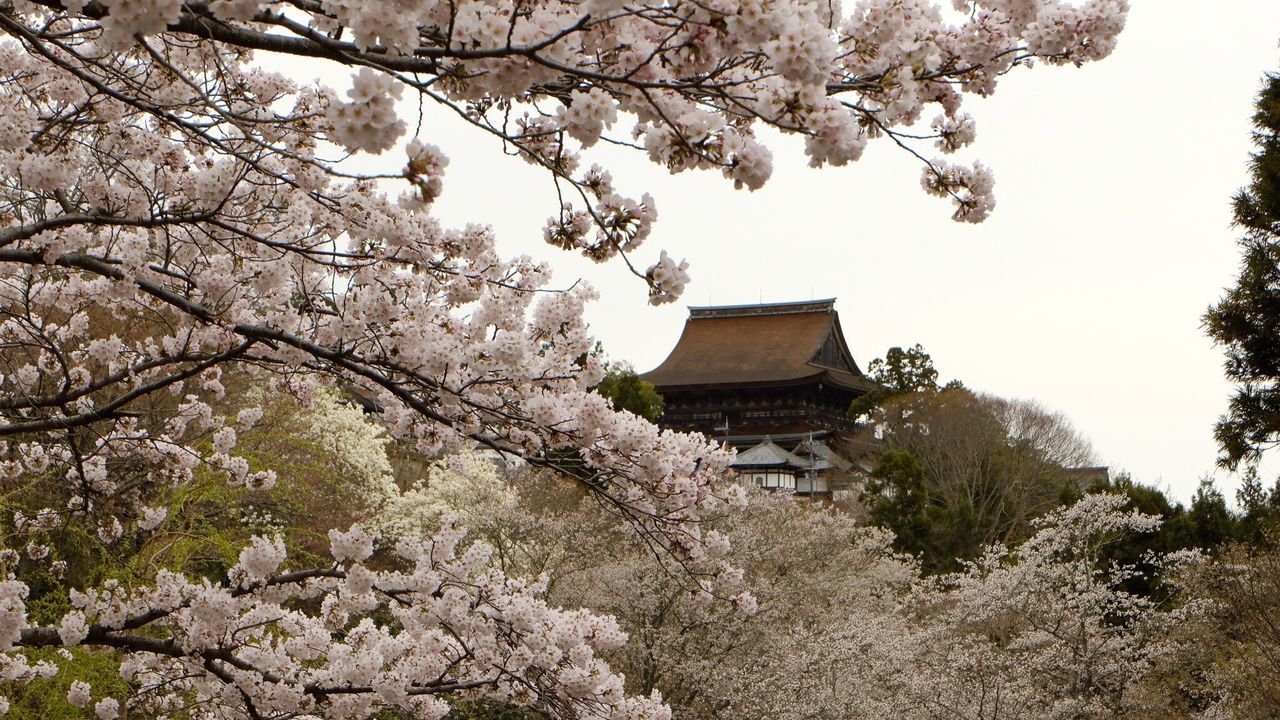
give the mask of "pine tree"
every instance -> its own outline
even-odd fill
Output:
[[[1217,305],[1210,308],[1203,319],[1211,338],[1226,349],[1225,375],[1237,385],[1227,412],[1217,422],[1214,433],[1222,451],[1219,463],[1230,468],[1256,460],[1262,452],[1280,442],[1280,75],[1268,74],[1256,104],[1254,142],[1258,149],[1250,159],[1251,182],[1234,197],[1234,223],[1245,232],[1239,242],[1244,252],[1238,282]]]

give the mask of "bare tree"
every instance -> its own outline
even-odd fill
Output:
[[[874,425],[882,450],[909,454],[920,462],[917,481],[924,502],[908,511],[925,515],[921,518],[893,518],[875,510],[879,497],[901,491],[888,484],[873,482],[865,499],[872,508],[872,518],[893,528],[896,522],[925,523],[928,539],[922,547],[905,549],[927,553],[926,565],[935,568],[949,567],[953,559],[974,557],[984,546],[1015,541],[1029,534],[1029,521],[1058,505],[1071,482],[1067,469],[1093,463],[1095,455],[1090,445],[1061,414],[1054,413],[1035,402],[1004,399],[959,388],[908,394],[886,404],[876,415]]]

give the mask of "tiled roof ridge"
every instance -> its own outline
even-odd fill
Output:
[[[689,320],[700,319],[814,313],[829,313],[834,312],[835,297],[815,300],[718,306],[689,306]]]

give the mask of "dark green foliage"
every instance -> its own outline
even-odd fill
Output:
[[[1211,338],[1226,350],[1225,375],[1237,385],[1225,413],[1215,425],[1215,436],[1221,448],[1220,464],[1230,468],[1257,460],[1261,452],[1280,442],[1280,75],[1269,74],[1256,103],[1254,142],[1257,148],[1250,161],[1251,182],[1234,197],[1234,222],[1245,234],[1239,241],[1243,254],[1239,278],[1221,301],[1209,309],[1203,320]]]
[[[663,398],[657,393],[653,384],[641,379],[628,363],[611,363],[604,378],[595,388],[596,392],[609,399],[614,409],[629,411],[651,422],[656,422],[662,414],[664,406]]]
[[[0,682],[0,693],[9,698],[11,706],[5,720],[79,720],[93,716],[92,705],[86,709],[76,708],[67,702],[66,697],[72,681],[88,682],[92,688],[92,702],[104,697],[125,698],[130,694],[129,685],[119,677],[119,665],[113,651],[91,650],[80,648],[71,649],[72,659],[66,660],[51,648],[23,651],[31,663],[42,660],[59,666],[59,672],[51,678],[38,678],[29,682]]]
[[[1148,561],[1151,553],[1165,553],[1194,546],[1194,525],[1190,520],[1184,507],[1180,504],[1171,503],[1162,491],[1157,488],[1136,482],[1128,474],[1122,474],[1108,482],[1090,487],[1089,492],[1106,492],[1128,496],[1130,501],[1129,508],[1145,514],[1162,518],[1162,525],[1153,533],[1129,534],[1109,545],[1104,555],[1105,561],[1134,567],[1141,572],[1121,583],[1125,590],[1138,596],[1151,597],[1162,592],[1157,571]]]
[[[1091,490],[1123,494],[1129,497],[1133,508],[1143,513],[1161,517],[1164,523],[1157,531],[1135,540],[1139,548],[1132,553],[1135,560],[1148,550],[1164,553],[1187,548],[1199,548],[1210,551],[1242,538],[1242,515],[1235,513],[1228,507],[1224,498],[1209,479],[1202,479],[1189,509],[1179,503],[1173,503],[1159,489],[1135,482],[1128,475],[1122,475],[1111,482]]]
[[[894,546],[895,550],[919,556],[929,547],[930,524],[926,518],[927,498],[924,488],[924,469],[919,459],[910,452],[893,450],[882,453],[864,489],[862,498],[869,511],[869,522],[890,530],[895,534]]]
[[[1264,488],[1256,467],[1248,467],[1243,475],[1241,487],[1237,491],[1237,500],[1242,516],[1240,520],[1240,535],[1242,539],[1254,546],[1260,546],[1266,542],[1268,534],[1274,535],[1274,531],[1280,526],[1280,479],[1270,491]]]
[[[1239,532],[1239,519],[1230,512],[1223,496],[1214,486],[1211,480],[1202,478],[1187,515],[1194,531],[1194,546],[1209,549],[1215,548],[1225,542],[1237,539]]]
[[[1145,514],[1159,516],[1163,522],[1155,532],[1127,537],[1112,545],[1107,554],[1107,560],[1135,566],[1149,576],[1155,574],[1145,559],[1152,553],[1164,554],[1183,549],[1198,548],[1213,554],[1242,541],[1260,544],[1266,542],[1266,530],[1276,527],[1273,523],[1280,497],[1261,490],[1254,475],[1254,489],[1250,489],[1248,480],[1240,492],[1241,509],[1238,513],[1229,508],[1222,494],[1209,479],[1202,480],[1189,508],[1169,500],[1159,489],[1136,482],[1126,475],[1121,475],[1109,482],[1092,487],[1089,492],[1108,492],[1126,495],[1130,500],[1130,507]],[[1147,597],[1162,593],[1159,583],[1149,578],[1138,577],[1125,582],[1126,590]],[[1243,495],[1260,496],[1262,506],[1251,510]]]
[[[884,359],[874,359],[869,366],[870,375],[879,383],[898,392],[906,392],[936,388],[938,374],[929,355],[919,343],[905,350],[899,347],[890,348]]]
[[[1130,507],[1144,514],[1160,516],[1166,520],[1185,512],[1181,505],[1171,503],[1164,493],[1157,488],[1134,481],[1128,474],[1121,474],[1109,482],[1090,488],[1090,492],[1109,492],[1126,495],[1130,498]]]
[[[854,400],[849,411],[851,416],[857,418],[868,414],[891,398],[908,393],[936,390],[938,374],[929,355],[919,343],[910,348],[893,347],[888,350],[884,358],[875,358],[868,366],[867,376],[881,386],[877,389]],[[959,386],[958,381],[952,381],[947,387]]]
[[[928,574],[960,570],[959,560],[975,557],[980,549],[980,522],[971,503],[964,501],[949,503],[935,494],[932,498],[926,486],[925,467],[913,453],[902,450],[890,450],[881,454],[863,492],[862,500],[869,510],[868,520],[873,524],[890,530],[895,534],[894,549],[917,557],[922,562],[922,571]]]

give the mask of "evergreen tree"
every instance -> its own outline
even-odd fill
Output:
[[[862,494],[862,501],[868,509],[870,522],[894,532],[894,549],[919,557],[929,549],[931,522],[927,516],[928,500],[924,486],[925,474],[921,460],[909,451],[891,450],[881,453]]]
[[[1220,463],[1233,469],[1243,462],[1255,461],[1262,452],[1280,442],[1280,75],[1268,74],[1256,103],[1254,142],[1258,149],[1250,160],[1251,182],[1234,197],[1234,223],[1245,233],[1239,241],[1243,254],[1240,274],[1235,286],[1203,317],[1210,337],[1226,351],[1225,374],[1237,385],[1226,412],[1217,422],[1214,433],[1222,451]]]
[[[851,416],[856,418],[868,415],[887,401],[902,394],[936,391],[938,374],[929,355],[919,343],[909,348],[892,347],[886,353],[884,358],[873,359],[868,365],[867,376],[879,385],[876,389],[854,400],[849,411]],[[959,381],[951,381],[946,388],[960,387]]]
[[[1215,548],[1225,542],[1237,539],[1239,535],[1239,519],[1228,510],[1223,494],[1214,487],[1212,479],[1202,478],[1187,515],[1193,523],[1195,534],[1195,546],[1207,549]]]
[[[664,401],[661,395],[657,393],[654,385],[640,378],[628,363],[610,363],[605,376],[595,390],[599,394],[610,400],[613,409],[629,411],[651,422],[657,422],[664,409]]]
[[[1256,467],[1250,467],[1243,473],[1241,486],[1237,491],[1236,497],[1242,515],[1239,521],[1241,538],[1256,546],[1260,546],[1266,543],[1269,531],[1273,530],[1280,519],[1280,480],[1270,492],[1265,488]]]

